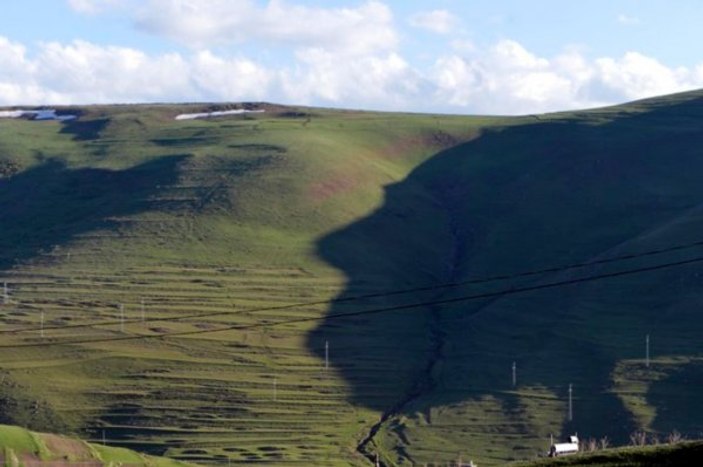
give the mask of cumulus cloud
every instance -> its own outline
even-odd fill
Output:
[[[450,35],[445,53],[416,65],[403,53],[391,8],[378,0],[361,0],[353,7],[309,6],[290,0],[67,0],[74,10],[90,15],[117,9],[139,29],[187,45],[178,52],[153,54],[130,48],[94,44],[84,41],[39,44],[31,48],[0,38],[0,103],[117,102],[203,100],[261,100],[380,109],[516,114],[591,107],[684,90],[703,86],[703,66],[673,68],[634,50],[618,57],[588,58],[577,50],[565,50],[554,56],[539,56],[514,40],[502,40],[486,48]],[[460,21],[447,10],[437,9],[418,12],[407,19],[410,25],[439,34],[455,33]],[[267,64],[237,51],[240,44],[271,48],[279,64]],[[636,24],[639,19],[622,14],[616,18],[623,24]]]
[[[605,57],[590,61],[577,52],[570,50],[550,59],[533,54],[516,41],[504,40],[485,50],[478,50],[468,55],[453,54],[438,58],[429,74],[435,86],[434,102],[447,104],[457,109],[465,108],[490,113],[516,114],[584,108],[610,104],[697,88],[703,86],[702,68],[670,68],[652,58],[636,52],[630,52],[618,58]]]
[[[416,13],[409,18],[409,24],[414,27],[427,30],[439,34],[448,34],[454,31],[459,23],[458,18],[447,10],[433,10],[431,11],[425,11]]]
[[[348,105],[354,107],[375,107],[375,102],[384,102],[385,108],[400,109],[413,105],[410,101],[417,93],[420,77],[398,53],[390,53],[380,56],[373,55],[350,60],[340,60],[334,53],[318,49],[308,49],[297,53],[298,64],[294,70],[286,70],[281,75],[282,93],[297,102],[312,104],[323,102]]]
[[[252,0],[150,0],[137,11],[135,20],[138,28],[153,34],[166,37],[192,47],[205,48],[217,45],[250,41],[260,41],[290,47],[305,47],[322,48],[350,53],[365,53],[391,50],[396,46],[398,39],[393,23],[392,11],[386,5],[377,1],[368,1],[355,8],[320,8],[287,3],[283,0],[272,0],[262,7]]]
[[[264,67],[251,60],[245,58],[227,59],[217,56],[208,50],[197,53],[190,61],[189,68],[184,74],[196,87],[196,93],[208,100],[239,100],[237,99],[262,100],[268,98],[272,83],[275,78],[275,72]]]
[[[0,66],[9,71],[0,75],[0,104],[6,105],[175,101],[192,100],[242,100],[263,98],[269,91],[267,83],[270,72],[250,60],[242,58],[219,58],[206,51],[187,56],[176,53],[152,55],[130,48],[98,45],[83,41],[75,41],[69,44],[53,42],[41,44],[36,52],[30,55],[26,48],[0,37]]]
[[[673,68],[641,53],[630,52],[618,57],[587,58],[577,50],[566,50],[552,58],[539,56],[515,41],[502,40],[489,47],[452,48],[428,67],[418,68],[396,50],[347,55],[321,47],[302,47],[294,50],[289,64],[271,66],[246,56],[229,56],[209,50],[152,54],[132,48],[100,45],[84,41],[66,43],[50,42],[28,47],[0,36],[0,105],[178,101],[218,101],[265,100],[285,103],[377,109],[440,112],[518,114],[591,107],[703,87],[703,66]]]

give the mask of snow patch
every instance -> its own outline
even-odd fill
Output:
[[[201,119],[217,117],[231,115],[235,115],[247,113],[262,113],[266,110],[257,110],[235,109],[236,110],[217,111],[200,113],[180,114],[175,117],[175,120],[184,120]]]
[[[0,111],[0,118],[26,118],[32,120],[51,120],[66,121],[78,118],[78,115],[57,115],[55,109],[49,109],[45,110],[14,110]]]

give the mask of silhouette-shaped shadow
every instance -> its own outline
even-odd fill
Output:
[[[492,396],[503,402],[505,414],[520,403],[512,393],[510,364],[518,362],[518,386],[542,386],[564,398],[564,411],[552,422],[564,432],[573,430],[623,443],[635,425],[621,401],[609,391],[615,361],[640,355],[599,343],[598,326],[586,326],[591,319],[608,326],[602,313],[618,307],[618,281],[612,281],[596,289],[605,297],[598,310],[584,310],[579,286],[343,318],[333,317],[343,313],[452,298],[610,271],[621,265],[588,268],[467,287],[434,290],[362,300],[344,301],[359,295],[577,263],[618,252],[629,241],[684,214],[703,199],[703,160],[698,149],[703,146],[703,98],[691,98],[633,111],[594,111],[517,126],[488,129],[478,138],[434,155],[399,183],[386,187],[384,204],[367,217],[318,240],[319,257],[344,272],[349,281],[325,320],[308,337],[309,348],[323,359],[327,342],[331,367],[345,379],[351,389],[350,402],[391,415],[422,415],[431,424],[431,409]],[[622,333],[623,343],[641,337],[642,325],[655,315],[654,303],[647,310],[619,317],[612,325]],[[574,384],[574,423],[567,422],[566,401],[569,382]],[[530,408],[521,407],[514,416],[529,431]],[[645,240],[633,248],[647,248]],[[671,294],[660,299],[675,301]]]
[[[59,160],[51,159],[37,166],[0,181],[0,270],[64,244],[79,234],[108,226],[111,218],[135,214],[149,209],[152,202],[150,198],[160,187],[177,181],[178,164],[188,156],[174,155],[161,157],[126,170],[115,170],[84,168],[71,169]]]

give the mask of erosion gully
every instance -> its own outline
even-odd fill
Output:
[[[430,352],[424,367],[418,374],[409,391],[396,403],[383,412],[378,422],[371,426],[367,434],[358,444],[355,450],[376,466],[385,467],[389,465],[371,448],[375,443],[374,439],[383,426],[393,417],[402,413],[405,408],[413,402],[430,393],[435,389],[437,382],[433,376],[435,367],[444,357],[444,348],[446,341],[446,334],[441,325],[441,306],[429,307],[429,324]],[[452,237],[451,247],[448,256],[448,266],[444,276],[445,282],[450,283],[458,280],[458,269],[461,254],[459,229],[456,222],[456,215],[449,215],[450,221],[449,225]],[[440,201],[448,213],[453,214],[454,203],[447,202],[446,198]],[[413,459],[406,455],[409,461],[414,464]],[[433,298],[438,299],[443,295],[441,293]]]

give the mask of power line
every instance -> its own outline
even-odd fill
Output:
[[[262,322],[244,325],[232,325],[217,329],[204,329],[147,335],[135,335],[106,338],[92,338],[62,341],[44,342],[35,342],[16,344],[0,345],[1,348],[44,347],[60,345],[67,345],[148,339],[197,335],[235,330],[245,330],[317,321],[329,320],[379,314],[409,309],[451,304],[474,300],[499,297],[521,293],[555,288],[600,280],[649,272],[703,262],[703,256],[685,260],[626,270],[536,285],[510,288],[497,291],[452,298],[349,312],[329,314],[325,316],[297,318],[272,322]]]
[[[141,319],[131,319],[50,326],[45,326],[43,330],[62,330],[126,324],[161,322],[203,318],[217,316],[274,311],[364,300],[388,297],[413,293],[433,291],[459,287],[469,285],[475,285],[541,275],[549,273],[563,272],[569,270],[642,258],[661,254],[690,249],[703,246],[703,240],[691,243],[676,245],[669,247],[651,250],[592,261],[525,271],[509,274],[497,275],[425,286],[365,294],[314,301],[230,311],[221,311],[164,317],[157,317],[145,319],[143,312]],[[34,327],[0,330],[0,334],[30,332],[35,332],[40,329]]]

